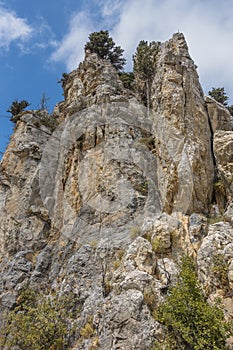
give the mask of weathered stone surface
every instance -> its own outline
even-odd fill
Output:
[[[233,129],[233,118],[227,109],[221,104],[216,101],[212,98],[206,95],[205,99],[207,107],[209,118],[210,116],[210,121],[212,128],[213,133],[214,133],[218,130],[228,131],[232,131]]]
[[[205,216],[198,214],[194,213],[190,215],[189,220],[189,229],[190,241],[195,248],[195,252],[196,251],[198,250],[203,239],[207,234],[208,232],[208,226],[207,219]]]
[[[209,302],[215,302],[216,298],[221,298],[226,319],[231,322],[233,315],[233,301],[232,299],[233,281],[233,228],[229,223],[220,222],[209,226],[209,230],[208,234],[204,239],[197,255],[198,274],[205,293],[209,298]],[[232,336],[227,341],[227,349],[232,349]]]
[[[214,135],[214,140],[213,145],[214,149],[214,153],[216,160],[218,172],[218,179],[215,185],[216,189],[221,197],[222,199],[220,206],[223,212],[225,211],[226,207],[232,199],[233,195],[233,131],[217,131]]]
[[[226,212],[224,213],[224,217],[226,221],[231,222],[229,223],[233,224],[233,203],[230,203],[228,207],[227,208]]]
[[[204,238],[201,246],[197,254],[197,261],[199,272],[199,276],[205,290],[208,294],[212,293],[216,293],[216,290],[220,289],[221,290],[227,289],[233,287],[232,282],[232,265],[231,263],[233,259],[233,231],[232,226],[228,223],[220,222],[209,226],[208,235]]]
[[[78,297],[77,331],[73,340],[73,349],[130,349],[146,350],[152,348],[156,339],[163,342],[164,333],[163,326],[154,319],[153,312],[164,298],[169,287],[176,282],[177,264],[185,254],[197,259],[200,280],[210,300],[216,295],[224,297],[225,313],[228,318],[232,317],[232,306],[230,294],[233,288],[232,221],[232,204],[224,213],[225,222],[209,225],[209,210],[221,211],[213,184],[214,174],[213,148],[218,171],[224,183],[223,203],[232,201],[232,134],[229,114],[211,99],[206,99],[208,114],[194,64],[189,55],[187,45],[182,34],[176,34],[167,43],[157,43],[154,58],[155,74],[151,89],[151,108],[149,112],[135,93],[124,88],[114,67],[107,61],[87,52],[84,62],[77,69],[68,75],[63,83],[65,100],[56,106],[52,121],[32,111],[21,115],[0,166],[0,310],[13,308],[21,290],[29,287],[42,291],[46,290],[64,295],[71,292]],[[94,332],[89,338],[82,336],[80,331],[89,322]],[[224,265],[225,276],[216,273],[215,263]],[[215,131],[213,144],[210,123]],[[59,124],[53,133],[54,126],[59,119]]]
[[[70,73],[64,84],[64,91],[65,101],[58,105],[55,113],[59,115],[62,113],[64,119],[64,113],[71,115],[78,111],[91,106],[92,105],[99,105],[105,103],[118,101],[123,102],[127,101],[128,94],[124,91],[123,84],[119,78],[117,72],[108,60],[100,60],[97,55],[86,52],[84,62],[81,63],[78,69]]]
[[[155,76],[152,85],[152,105],[153,127],[156,132],[155,144],[155,148],[160,160],[158,163],[158,183],[161,190],[164,210],[168,212],[175,211],[191,212],[196,211],[207,212],[212,194],[213,172],[213,161],[211,153],[211,133],[208,120],[208,116],[205,105],[204,98],[194,63],[190,57],[186,43],[183,34],[174,34],[172,39],[159,45],[155,59]]]

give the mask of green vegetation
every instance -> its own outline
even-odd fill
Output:
[[[150,137],[146,137],[139,139],[139,141],[138,142],[145,145],[151,152],[154,148],[155,150],[155,144],[154,137],[152,136],[148,136]]]
[[[27,290],[23,291],[18,298],[16,307],[8,312],[5,317],[1,331],[0,348],[12,349],[14,347],[24,350],[52,350],[56,349],[59,350],[68,349],[69,345],[69,340],[74,332],[72,325],[72,321],[76,319],[78,310],[76,308],[76,303],[77,301],[73,293],[62,297],[47,295],[43,295],[27,288]]]
[[[134,62],[133,71],[135,76],[137,75],[138,78],[143,82],[142,86],[138,85],[138,91],[146,105],[148,110],[148,115],[149,113],[150,102],[151,94],[151,85],[154,74],[154,65],[153,61],[154,57],[154,44],[152,43],[147,44],[149,43],[147,41],[141,40],[136,50],[136,52],[134,56],[133,57],[133,64]]]
[[[229,111],[231,114],[232,116],[233,114],[233,105],[229,106],[227,100],[228,102],[229,98],[226,94],[224,87],[218,88],[216,88],[212,87],[212,90],[207,93],[218,102],[225,106]]]
[[[164,237],[162,236],[158,236],[153,239],[151,239],[151,243],[153,251],[158,254],[160,254],[164,253],[168,250],[169,246],[168,245],[164,239]]]
[[[88,341],[88,349],[91,350],[95,350],[99,349],[99,338],[93,324],[93,318],[91,315],[88,319],[86,324],[79,330],[80,337],[76,344],[75,343],[75,348],[80,348],[80,344],[82,344],[84,340],[84,342]]]
[[[69,74],[65,73],[64,74],[63,72],[62,77],[58,82],[59,83],[61,83],[63,90],[65,86],[68,81],[69,77]]]
[[[153,290],[153,288],[149,286],[148,286],[144,289],[143,294],[144,303],[148,306],[148,307],[151,312],[152,314],[153,312],[153,310],[157,307],[158,303],[158,297]]]
[[[24,100],[18,101],[19,100],[14,100],[11,105],[7,111],[8,112],[12,114],[12,116],[10,120],[15,123],[19,120],[18,114],[19,115],[26,107],[30,106],[30,103],[28,101]]]
[[[224,217],[221,215],[217,215],[219,216],[211,216],[207,218],[207,223],[210,225],[220,222],[223,222],[224,221]]]
[[[158,309],[154,314],[155,318],[166,326],[167,332],[166,336],[167,344],[166,349],[170,349],[211,350],[217,350],[226,349],[225,345],[225,341],[227,337],[229,328],[225,321],[223,312],[218,304],[212,306],[208,304],[199,285],[195,270],[195,266],[192,260],[187,256],[183,258],[180,271],[176,285],[169,289],[169,293],[165,301],[160,305]]]
[[[221,287],[227,289],[228,289],[229,285],[228,274],[228,266],[225,258],[224,255],[219,253],[220,254],[215,254],[212,259],[213,265],[213,266],[212,270],[216,277],[220,282]]]
[[[229,99],[225,92],[224,87],[220,88],[216,88],[212,87],[212,90],[207,93],[218,102],[224,105],[225,106],[227,106],[227,100]]]
[[[145,180],[141,182],[142,183],[136,184],[134,185],[134,189],[140,193],[140,194],[146,196],[144,195],[148,195],[148,188],[149,186],[148,181]]]
[[[85,50],[90,50],[91,53],[96,53],[100,58],[105,59],[109,59],[114,67],[118,70],[122,70],[126,62],[122,55],[124,51],[120,46],[116,46],[114,40],[109,36],[109,32],[101,30],[100,32],[94,32],[89,35],[89,40],[86,44],[85,46]]]
[[[141,228],[138,226],[133,226],[132,228],[131,226],[130,233],[130,237],[131,239],[135,239],[139,236],[141,235]]]
[[[133,90],[134,86],[134,76],[133,72],[119,72],[119,76],[121,80],[123,83],[124,87],[128,89]]]
[[[46,109],[40,109],[34,112],[34,116],[38,117],[37,118],[37,119],[34,123],[35,126],[39,128],[42,124],[43,125],[47,127],[53,131],[55,130],[58,125],[58,119],[56,118],[52,115],[50,115]]]
[[[94,331],[93,327],[91,323],[93,322],[87,322],[84,327],[83,326],[80,330],[80,337],[81,335],[84,339],[88,339],[90,338],[96,334],[95,329]]]

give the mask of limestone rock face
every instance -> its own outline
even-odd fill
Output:
[[[153,58],[155,71],[151,88],[151,104],[149,112],[136,92],[125,89],[114,67],[107,61],[87,52],[84,62],[63,81],[65,100],[57,105],[49,122],[34,111],[24,113],[19,119],[9,145],[0,165],[0,314],[15,307],[21,291],[30,288],[45,294],[65,296],[72,292],[75,297],[75,309],[80,311],[74,323],[75,333],[69,340],[71,349],[130,349],[146,350],[154,347],[155,341],[164,344],[164,326],[154,319],[154,311],[165,298],[168,288],[176,283],[178,268],[177,262],[186,254],[197,260],[198,276],[211,303],[216,294],[224,300],[226,318],[233,318],[231,294],[233,288],[232,223],[232,140],[231,117],[225,109],[211,99],[204,100],[195,66],[189,54],[183,34],[175,34],[167,43],[157,43]],[[219,214],[211,217],[213,209]],[[228,206],[224,216],[219,217]],[[224,189],[215,189],[222,184]],[[215,181],[219,174],[221,181]],[[220,221],[214,224],[210,220]]]
[[[97,55],[86,52],[85,59],[80,65],[78,69],[70,73],[63,83],[64,91],[65,101],[59,104],[55,112],[62,113],[63,119],[65,114],[72,115],[73,113],[93,105],[101,105],[106,102],[123,101],[127,100],[122,96],[122,92],[127,94],[124,90],[122,81],[119,78],[117,72],[108,60],[100,60]]]
[[[232,147],[233,129],[233,118],[230,114],[227,108],[220,104],[210,97],[205,98],[211,126],[213,135],[213,145],[214,159],[217,173],[216,174],[216,178],[214,186],[214,192],[216,201],[221,212],[223,213],[227,208],[232,199],[233,190],[232,187],[232,174],[233,170],[232,165],[232,157],[233,151]]]
[[[1,205],[0,209],[2,213],[0,217],[0,256],[5,257],[9,254],[13,254],[23,250],[37,249],[43,246],[50,228],[49,219],[46,208],[44,208],[40,195],[38,167],[42,154],[44,146],[52,131],[42,124],[39,129],[37,127],[38,117],[28,114],[23,116],[17,125],[13,136],[7,150],[1,163],[0,180]]]
[[[214,135],[214,142],[213,144],[214,148],[214,152],[216,159],[219,176],[219,181],[216,185],[220,191],[225,189],[226,199],[226,204],[230,202],[232,198],[233,194],[233,131],[226,131],[218,130]]]
[[[152,85],[151,97],[152,101],[153,127],[156,133],[155,146],[157,152],[160,160],[158,174],[159,174],[158,181],[164,197],[164,209],[169,212],[174,211],[183,211],[187,212],[200,211],[207,211],[208,203],[210,203],[212,194],[213,172],[213,161],[211,151],[211,135],[207,113],[202,91],[194,63],[189,55],[187,46],[183,34],[175,34],[172,39],[159,45],[157,52],[154,58],[155,70],[155,76]]]
[[[233,129],[233,118],[230,114],[228,110],[221,104],[216,101],[212,98],[208,96],[209,97],[205,97],[206,104],[211,123],[212,129],[214,134],[217,130],[232,131]]]

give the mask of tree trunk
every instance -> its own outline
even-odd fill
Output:
[[[147,103],[147,116],[149,119],[150,113],[150,85],[148,79],[146,81],[146,87]]]

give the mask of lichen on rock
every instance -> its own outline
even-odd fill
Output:
[[[24,114],[17,123],[12,138],[0,165],[0,312],[4,313],[17,307],[19,293],[29,288],[44,293],[58,293],[63,296],[73,293],[78,313],[74,326],[75,330],[68,340],[72,349],[132,349],[145,350],[152,349],[156,341],[163,345],[165,332],[164,325],[153,317],[157,307],[166,297],[168,291],[177,281],[178,263],[185,254],[196,260],[197,273],[204,292],[211,304],[217,295],[223,300],[227,320],[232,320],[233,257],[232,252],[233,237],[232,226],[232,120],[225,108],[208,97],[205,101],[194,62],[191,58],[183,34],[178,33],[165,43],[156,43],[153,57],[154,75],[151,84],[151,104],[149,112],[137,92],[125,88],[116,70],[109,61],[100,59],[96,54],[87,53],[79,68],[68,74],[63,85],[65,99],[55,107],[53,117],[57,124],[48,124],[32,111]],[[141,84],[140,80],[135,76],[135,84]]]

